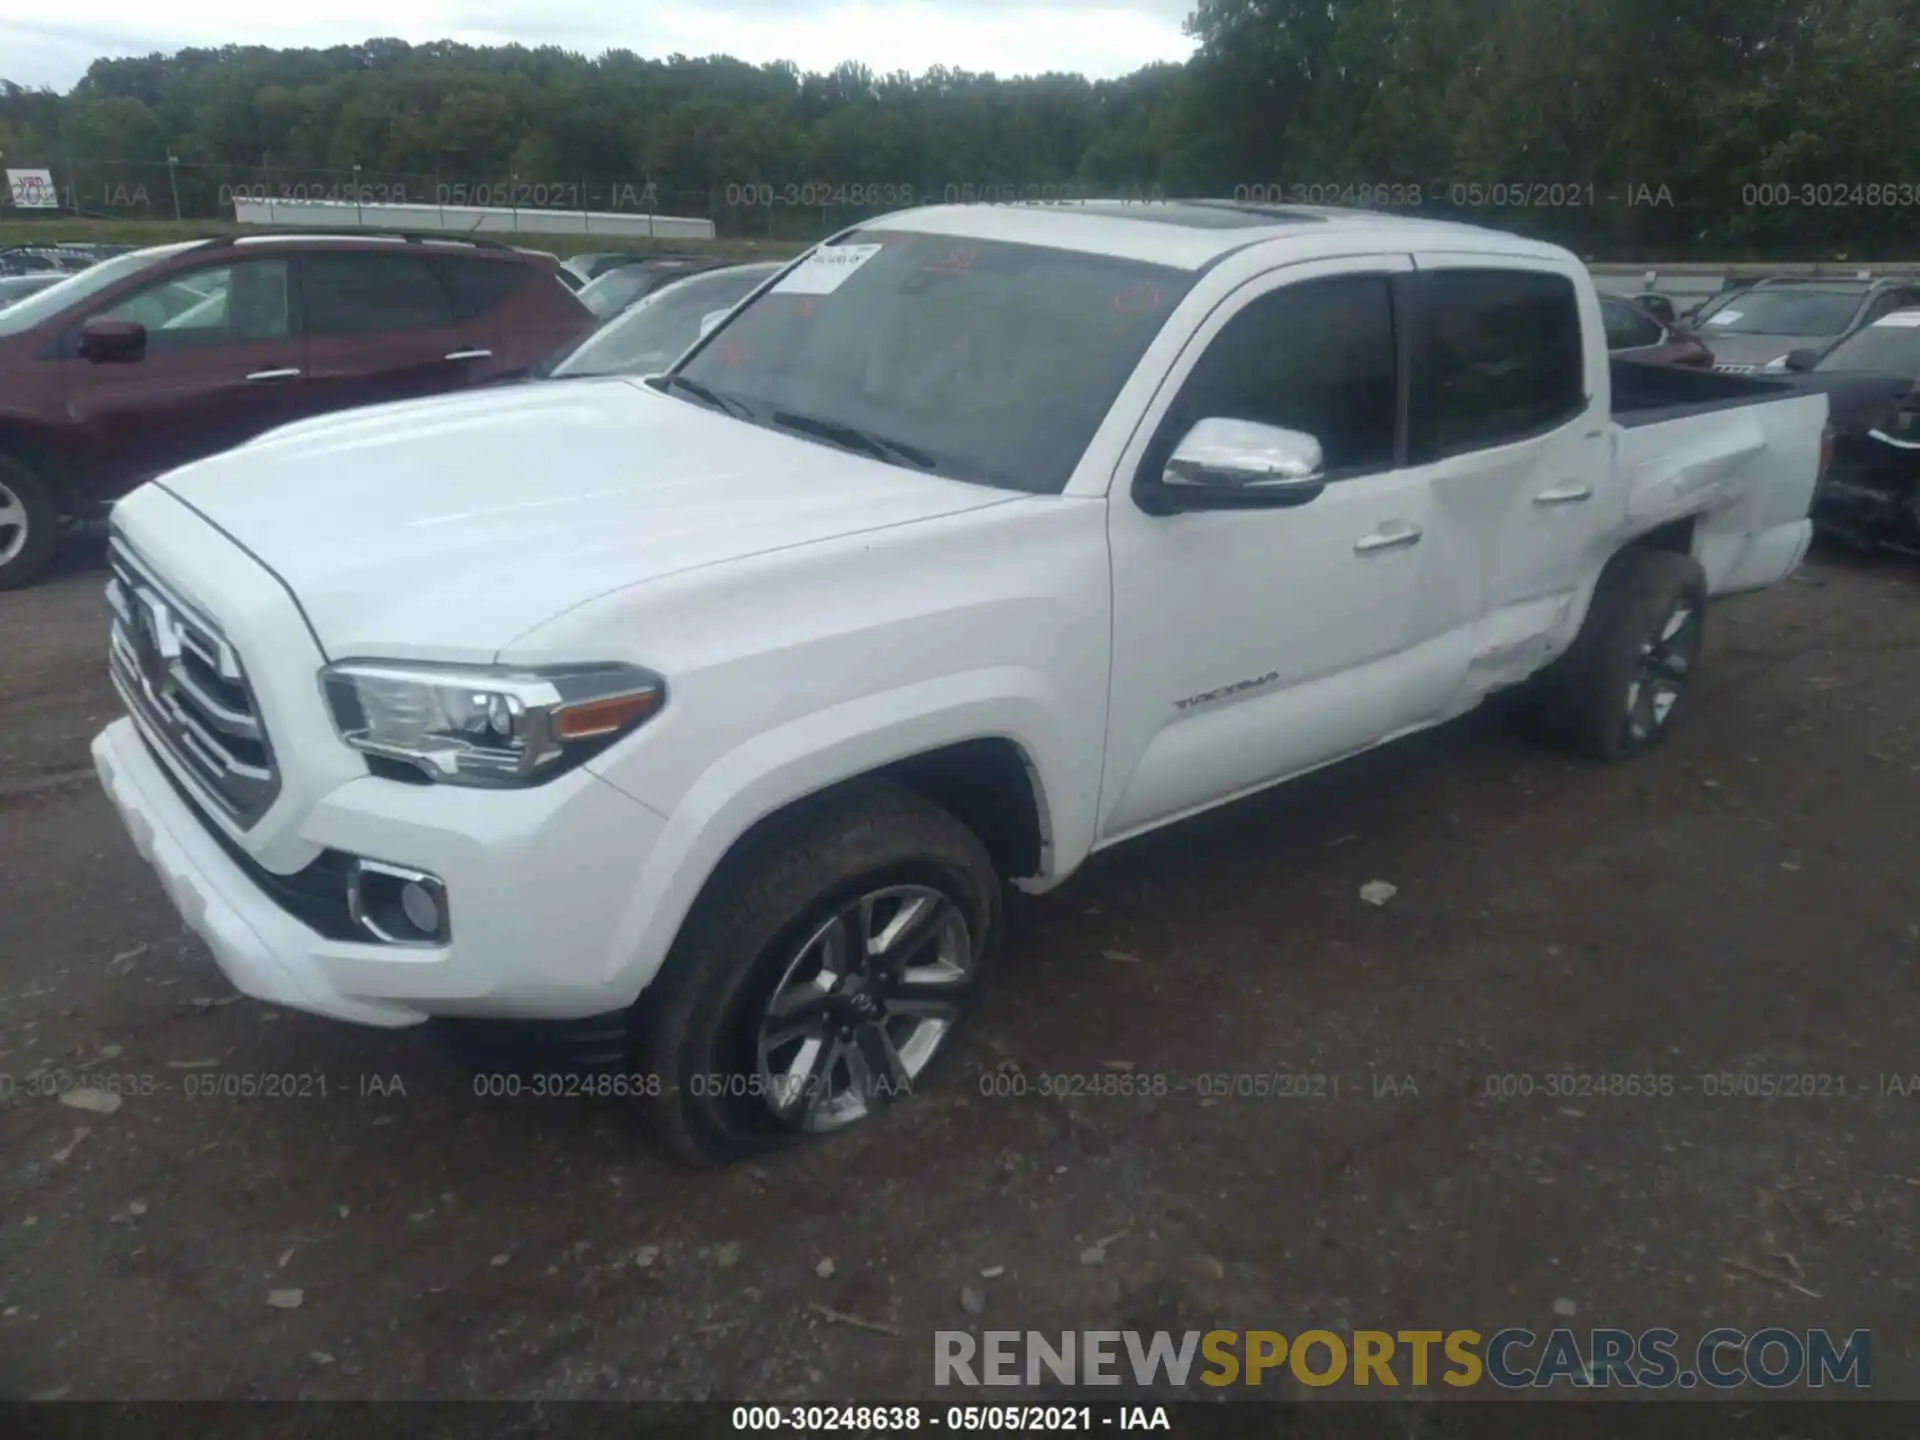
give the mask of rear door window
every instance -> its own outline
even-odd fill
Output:
[[[1419,451],[1442,456],[1512,443],[1559,427],[1585,411],[1584,354],[1579,310],[1573,283],[1564,276],[1518,270],[1447,270],[1422,272],[1419,283],[1421,376],[1416,388],[1416,436]]]
[[[301,258],[301,286],[308,332],[314,336],[434,329],[455,324],[454,302],[447,288],[441,284],[425,256],[342,251],[313,253]]]
[[[524,286],[533,274],[533,266],[515,261],[463,256],[438,256],[429,262],[450,296],[455,318],[462,321],[477,319],[496,309]]]

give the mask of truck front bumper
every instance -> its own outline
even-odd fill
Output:
[[[451,918],[449,943],[417,948],[323,933],[289,905],[275,878],[235,856],[182,793],[131,718],[103,729],[91,745],[96,769],[138,852],[153,868],[168,896],[235,988],[252,997],[339,1020],[386,1027],[413,1025],[438,1015],[563,1019],[602,1014],[632,1003],[640,980],[619,945],[644,868],[665,823],[654,812],[583,770],[527,791],[463,791],[367,778],[351,781],[323,799],[301,824],[301,837],[320,849],[417,867],[444,881]]]

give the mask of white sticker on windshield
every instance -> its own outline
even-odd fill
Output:
[[[1891,313],[1875,322],[1876,327],[1920,327],[1920,310],[1908,310]]]
[[[1715,326],[1723,326],[1732,324],[1741,319],[1744,312],[1736,310],[1722,310],[1707,318],[1706,323]]]
[[[824,247],[817,250],[773,287],[773,293],[820,295],[832,293],[855,272],[883,248],[880,243]]]

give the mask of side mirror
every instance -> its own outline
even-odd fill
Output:
[[[700,322],[699,337],[703,338],[715,328],[731,313],[730,309],[721,309],[706,313]]]
[[[1663,323],[1670,326],[1676,323],[1676,313],[1674,305],[1666,296],[1654,293],[1645,293],[1635,297],[1639,304]]]
[[[1802,347],[1790,350],[1784,358],[1785,367],[1788,371],[1799,372],[1811,371],[1816,367],[1820,359],[1820,352],[1814,348]]]
[[[147,329],[137,322],[99,317],[84,322],[80,332],[78,351],[80,357],[96,363],[105,363],[137,361],[143,356],[147,343]]]
[[[1308,503],[1325,489],[1323,450],[1318,439],[1306,433],[1256,422],[1210,417],[1195,424],[1179,442],[1158,479],[1144,481],[1135,491],[1152,513],[1174,513],[1182,510],[1285,507]]]

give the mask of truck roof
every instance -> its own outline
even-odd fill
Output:
[[[1562,247],[1479,226],[1365,210],[1252,204],[1227,200],[1145,200],[994,203],[939,205],[895,212],[861,224],[859,230],[903,230],[1085,251],[1195,271],[1250,245],[1278,239],[1299,240],[1304,257],[1345,253],[1357,245],[1362,251],[1464,250],[1562,262],[1575,258]]]

